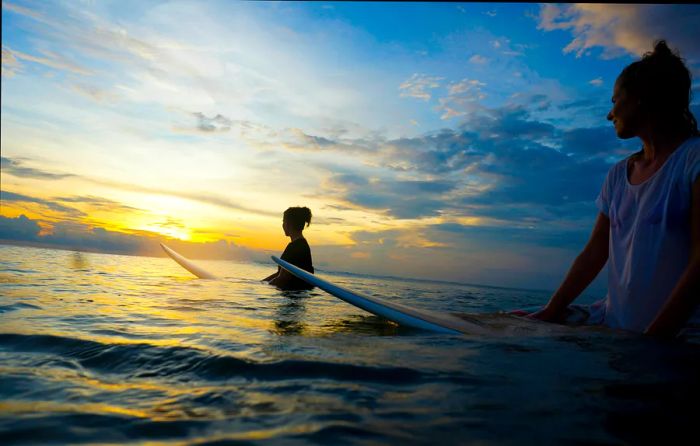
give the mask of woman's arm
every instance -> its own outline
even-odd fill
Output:
[[[263,279],[262,280],[262,281],[269,282],[274,279],[279,275],[280,271],[280,267],[278,267],[278,270],[274,273],[267,277]]]
[[[691,199],[691,251],[689,263],[664,305],[655,318],[645,331],[646,334],[664,337],[673,337],[684,326],[700,302],[700,177],[695,180],[693,185]]]
[[[274,285],[280,288],[284,288],[294,277],[289,272],[285,270],[280,268],[280,270],[276,277],[269,282],[272,285]]]
[[[599,213],[589,240],[584,248],[575,260],[561,285],[544,308],[529,315],[529,317],[554,322],[563,318],[566,309],[595,278],[608,260],[609,250],[609,219],[604,213]]]

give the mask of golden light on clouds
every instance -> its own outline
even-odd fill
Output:
[[[139,227],[135,227],[134,229],[142,231],[150,232],[160,234],[172,238],[184,241],[193,241],[191,232],[188,229],[170,226],[166,226],[154,224],[155,225],[146,225]]]

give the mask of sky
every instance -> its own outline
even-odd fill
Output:
[[[0,240],[127,254],[162,255],[157,243],[164,240],[190,257],[263,261],[282,251],[288,241],[281,229],[282,212],[289,206],[309,206],[314,216],[306,232],[317,269],[554,290],[587,239],[597,214],[594,202],[610,165],[639,149],[639,140],[619,141],[606,117],[616,76],[663,37],[683,56],[695,79],[700,78],[700,7],[696,5],[624,5],[570,4],[157,1],[2,1],[2,80]],[[592,287],[604,290],[603,276]],[[699,116],[697,98],[691,109]]]

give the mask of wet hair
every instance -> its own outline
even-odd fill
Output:
[[[683,60],[677,52],[673,52],[667,45],[666,40],[657,40],[654,45],[654,50],[644,54],[641,60],[632,63],[623,70],[618,79],[620,86],[633,96],[639,99],[641,107],[652,117],[654,123],[663,131],[680,131],[694,135],[698,135],[697,122],[689,108],[692,93],[691,88],[691,75]]]
[[[303,230],[306,223],[306,227],[311,223],[312,213],[308,207],[290,207],[284,212],[283,216],[283,220],[287,222],[293,230]]]

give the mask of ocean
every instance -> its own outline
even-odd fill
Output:
[[[216,281],[198,280],[168,258],[137,257],[0,245],[0,444],[204,444],[377,445],[381,444],[482,445],[559,444],[681,444],[695,437],[700,404],[700,339],[667,342],[629,333],[589,327],[499,332],[495,335],[444,335],[403,328],[362,311],[320,291],[282,292],[259,281],[274,270],[274,265],[204,260],[198,263],[224,279]],[[351,275],[321,271],[317,274],[348,288],[430,310],[486,315],[547,302],[548,292]]]

